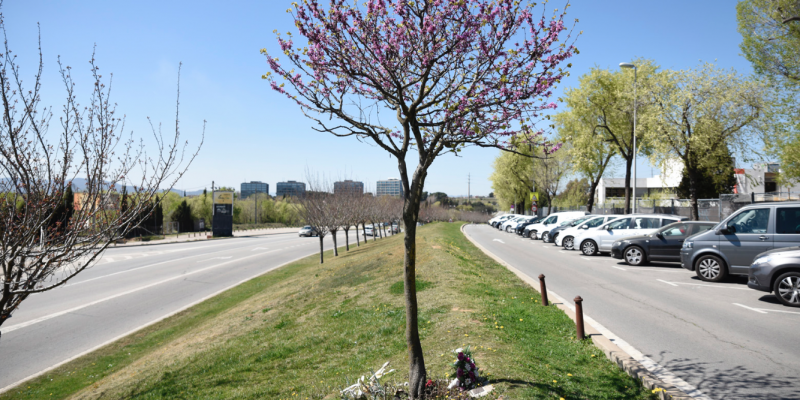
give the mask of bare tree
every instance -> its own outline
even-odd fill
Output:
[[[58,62],[60,75],[66,91],[66,100],[58,120],[60,129],[49,131],[54,112],[53,107],[41,106],[43,57],[40,44],[38,68],[31,86],[24,88],[20,68],[9,48],[3,19],[0,13],[0,27],[5,39],[0,58],[0,92],[3,115],[0,124],[0,273],[0,326],[5,322],[28,296],[61,286],[96,262],[110,244],[123,237],[153,211],[159,200],[155,193],[163,186],[171,188],[186,171],[200,149],[186,154],[187,143],[181,143],[178,117],[180,90],[178,96],[174,134],[163,136],[160,127],[151,126],[156,145],[155,152],[147,154],[142,140],[123,134],[125,118],[116,113],[116,105],[109,99],[111,78],[104,80],[92,54],[89,70],[94,81],[93,90],[86,106],[79,106],[70,67]],[[120,186],[125,188],[125,200],[121,203]],[[70,204],[75,203],[70,210],[64,210],[64,204]],[[80,190],[71,196],[73,186]]]

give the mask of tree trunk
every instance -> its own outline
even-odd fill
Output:
[[[337,238],[337,231],[331,231],[332,238],[334,246],[334,255],[335,257],[339,255],[338,253]]]
[[[694,221],[699,221],[698,197],[697,190],[698,178],[699,172],[697,168],[686,167],[686,171],[689,179],[690,196],[691,218]]]
[[[625,199],[624,214],[631,214],[631,197],[635,198],[635,194],[631,196],[631,176],[632,158],[628,158],[626,161],[625,191]]]
[[[357,247],[360,247],[359,230],[357,222],[355,225],[355,236],[357,240]]]
[[[320,264],[322,264],[324,263],[323,250],[324,249],[323,242],[324,237],[323,235],[319,235],[320,253]]]
[[[419,212],[415,210],[412,199],[407,199],[403,212],[403,219],[406,226],[404,241],[405,256],[404,261],[404,288],[406,312],[406,336],[409,359],[409,393],[412,399],[418,399],[422,397],[426,380],[426,369],[418,329],[418,308],[415,276],[416,240],[416,227]],[[418,203],[416,209],[418,210]]]
[[[349,251],[349,227],[345,229],[343,229],[345,233],[346,247],[346,251],[350,252]]]
[[[365,243],[366,245],[367,243],[367,238],[365,226],[365,222],[362,222],[363,235]]]
[[[591,213],[592,212],[595,200],[595,195],[596,189],[599,184],[599,178],[596,180],[592,180],[590,186],[589,196],[587,204],[587,212]]]

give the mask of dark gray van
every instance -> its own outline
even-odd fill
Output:
[[[753,204],[740,209],[711,230],[690,237],[685,240],[681,252],[681,263],[684,268],[696,271],[698,277],[703,280],[715,282],[723,280],[728,274],[739,275],[748,275],[750,265],[754,260],[756,255],[775,248],[790,247],[800,245],[800,202],[782,202]]]

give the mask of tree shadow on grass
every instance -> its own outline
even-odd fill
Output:
[[[666,360],[667,351],[660,352],[658,357],[650,357],[667,370],[682,378],[706,395],[713,399],[800,399],[800,387],[797,383],[797,371],[793,371],[776,364],[775,369],[778,373],[755,371],[741,365],[731,367],[727,367],[718,362],[706,362],[695,359],[683,358]]]

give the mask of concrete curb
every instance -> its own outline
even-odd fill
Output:
[[[605,353],[608,359],[615,363],[629,375],[641,381],[645,387],[652,390],[659,388],[666,390],[666,392],[658,392],[660,399],[665,400],[673,399],[678,400],[687,400],[707,397],[690,396],[673,385],[666,382],[656,376],[605,335],[600,332],[608,330],[601,326],[592,319],[584,315],[586,335],[591,338],[593,344]],[[469,224],[464,224],[460,228],[465,237],[488,256],[512,272],[538,292],[539,281],[533,278],[512,266],[478,243],[465,232],[464,227]],[[556,298],[558,302],[550,301],[568,315],[575,322],[575,309],[563,298],[554,292],[547,290],[549,299]]]

